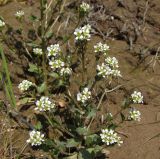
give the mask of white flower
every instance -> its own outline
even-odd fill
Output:
[[[122,77],[121,72],[118,70],[114,68],[118,68],[119,67],[118,62],[118,61],[115,57],[111,58],[113,57],[108,57],[105,59],[105,63],[102,63],[101,67],[100,65],[97,65],[97,69],[98,73],[97,75],[102,77],[104,78],[109,76],[116,77]]]
[[[51,111],[54,107],[55,109],[55,104],[50,101],[48,97],[43,96],[39,99],[41,100],[36,101],[36,104],[37,108],[36,106],[35,110],[42,111]]]
[[[97,43],[94,47],[95,51],[94,49],[94,52],[99,53],[97,52],[105,53],[109,50],[109,46],[107,44],[103,44],[101,42]]]
[[[111,129],[106,129],[108,128],[104,129],[103,129],[101,134],[100,135],[100,136],[102,140],[102,142],[106,143],[108,145],[116,144],[116,142],[119,146],[124,142],[121,140],[121,136],[120,138],[115,131]]]
[[[133,103],[138,104],[144,103],[143,102],[143,97],[141,93],[141,92],[134,91],[131,95],[131,96]]]
[[[111,75],[115,77],[122,77],[122,76],[120,71],[115,69],[116,68],[118,68],[119,67],[118,62],[118,60],[114,57],[108,57],[105,59],[106,65],[107,65],[111,68],[112,72],[111,70]]]
[[[97,75],[103,77],[104,78],[109,76],[109,74],[110,76],[112,72],[111,68],[103,63],[102,63],[101,67],[100,65],[97,65],[97,71],[98,71]]]
[[[49,64],[53,70],[64,67],[65,63],[60,59],[56,59],[52,58],[49,62]]]
[[[0,28],[4,27],[5,26],[5,22],[0,19]]]
[[[17,11],[15,14],[16,17],[19,18],[23,17],[24,15],[24,11],[20,10],[21,11]]]
[[[48,57],[53,56],[55,57],[61,53],[60,45],[59,44],[55,44],[53,45],[49,45],[51,46],[47,47],[48,55]]]
[[[91,8],[90,5],[84,2],[82,2],[82,4],[80,6],[80,11],[86,12],[86,13],[90,11]]]
[[[30,87],[34,84],[33,83],[27,80],[23,80],[18,86],[18,88],[19,88],[21,92],[27,91],[29,88]]]
[[[29,135],[30,137],[26,142],[31,144],[33,146],[37,146],[41,145],[44,141],[44,134],[43,134],[39,131],[34,130],[30,132]]]
[[[90,34],[91,30],[91,26],[89,24],[87,25],[86,25],[82,27],[76,29],[74,33],[74,35],[77,37],[74,39],[78,40],[83,41],[81,40],[85,40],[89,41],[91,36]]]
[[[129,117],[128,118],[129,120],[140,121],[141,119],[141,115],[140,111],[139,111],[135,109],[131,109],[131,111],[129,113]]]
[[[114,69],[114,68],[118,68],[119,67],[118,62],[118,60],[114,57],[107,57],[105,60],[106,64],[110,66],[110,67]]]
[[[122,77],[121,72],[118,70],[112,70],[111,75],[115,77]]]
[[[60,73],[62,76],[65,75],[71,75],[72,73],[72,69],[68,67],[64,68],[63,67],[60,71]]]
[[[33,51],[36,55],[42,55],[43,53],[41,48],[34,48]]]
[[[86,103],[91,97],[91,93],[87,87],[85,88],[84,88],[82,92],[77,94],[77,101],[79,101],[83,103]]]

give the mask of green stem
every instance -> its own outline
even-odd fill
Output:
[[[44,14],[45,10],[45,2],[44,0],[40,0],[40,4],[41,8],[40,6],[41,14],[41,45],[43,53],[42,56],[42,66],[43,70],[44,82],[46,86],[45,93],[46,97],[48,95],[47,80],[47,72],[46,61],[47,63],[46,54],[46,46],[45,31],[45,23],[44,19],[45,13]]]
[[[82,81],[84,84],[85,78],[85,52],[82,52]]]
[[[85,79],[85,57],[86,47],[86,43],[82,43],[84,42],[80,43],[79,53],[81,54],[82,68],[82,83],[84,83]]]

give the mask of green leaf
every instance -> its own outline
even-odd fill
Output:
[[[93,155],[94,157],[94,159],[97,155],[97,154],[101,152],[103,148],[102,146],[97,145],[93,147],[87,149],[87,151]]]
[[[53,37],[54,33],[52,32],[47,32],[45,36],[48,40],[49,39]]]
[[[95,116],[96,116],[96,114],[97,110],[93,108],[89,111],[87,118],[91,118]]]
[[[18,105],[24,105],[28,103],[33,102],[33,98],[30,98],[26,97],[24,98],[23,98],[18,101]]]
[[[64,86],[65,84],[63,80],[59,80],[58,83],[58,87]]]
[[[52,156],[57,154],[56,151],[59,152],[57,149],[54,149],[55,145],[54,147],[55,144],[53,140],[49,139],[46,138],[44,143],[42,147],[42,150],[45,152],[49,152],[47,151],[52,150],[51,153]]]
[[[0,45],[0,54],[2,58],[2,70],[4,74],[4,77],[3,76],[2,78],[3,74],[0,74],[0,79],[2,80],[4,78],[4,86],[6,94],[7,97],[9,101],[13,108],[16,108],[16,99],[14,94],[13,89],[12,83],[10,77],[10,73],[8,67],[7,61],[4,53],[2,48],[1,47]]]
[[[56,146],[56,148],[60,150],[61,151],[65,151],[66,147],[66,143],[64,142],[58,141],[60,140],[55,140]]]
[[[72,138],[73,139],[68,139],[67,142],[66,146],[67,148],[76,147],[81,143],[79,142]]]
[[[78,159],[93,159],[93,155],[86,149],[81,149],[78,155]]]
[[[89,148],[87,149],[90,153],[93,152],[96,154],[96,153],[101,151],[103,148],[102,146],[97,145],[92,148]]]
[[[35,125],[35,129],[40,130],[41,130],[43,126],[42,126],[41,122],[37,121],[39,122]]]
[[[45,142],[46,145],[49,146],[53,146],[54,144],[54,142],[50,139],[46,139]]]
[[[37,88],[38,93],[43,93],[46,89],[46,83],[45,82],[43,83],[39,86]]]
[[[54,78],[57,79],[59,78],[59,75],[57,73],[53,72],[48,75]]]
[[[29,67],[28,71],[34,73],[41,73],[41,69],[39,69],[37,65],[29,63]]]
[[[76,129],[76,132],[80,135],[87,135],[88,131],[87,128],[83,127],[80,127]]]
[[[97,143],[97,142],[99,138],[100,137],[96,134],[91,135],[87,136],[86,135],[86,139],[85,142],[87,146],[92,145],[96,143]]]

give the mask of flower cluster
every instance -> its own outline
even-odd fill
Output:
[[[91,36],[90,34],[91,30],[91,26],[89,24],[87,25],[86,25],[82,27],[76,29],[74,33],[74,35],[77,37],[75,38],[78,42],[78,40],[81,41],[85,40],[89,41]]]
[[[21,92],[27,91],[33,84],[33,83],[27,80],[23,80],[18,86],[18,88],[19,88]]]
[[[80,11],[87,13],[89,12],[91,8],[90,5],[84,2],[82,2],[82,4],[80,6]]]
[[[107,44],[103,44],[100,42],[98,43],[94,46],[94,52],[97,53],[102,52],[100,53],[105,53],[109,50],[109,46]]]
[[[33,51],[34,54],[38,55],[42,55],[43,53],[42,49],[40,48],[34,48]]]
[[[61,51],[60,45],[59,44],[55,44],[53,45],[49,45],[51,46],[47,47],[49,62],[49,64],[53,71],[57,71],[56,70],[61,74],[59,75],[66,76],[71,75],[72,71],[72,69],[66,66],[65,65],[65,64],[60,55],[61,55],[62,52]]]
[[[52,58],[49,62],[49,64],[53,70],[57,70],[56,69],[64,67],[65,63],[60,59],[56,59]]]
[[[41,145],[44,141],[44,134],[43,134],[39,131],[34,130],[30,132],[29,134],[30,138],[27,140],[27,143],[29,143],[33,146],[37,146]]]
[[[143,103],[143,97],[141,93],[141,92],[134,91],[131,95],[132,101],[134,104],[139,104]]]
[[[15,14],[16,18],[20,18],[19,19],[23,17],[24,15],[24,11],[20,10],[21,11],[17,11]]]
[[[114,57],[107,57],[105,60],[106,64],[110,67],[114,69],[119,67],[118,62],[118,60]]]
[[[98,71],[97,75],[104,78],[109,76],[109,74],[110,76],[112,72],[111,68],[107,65],[103,63],[101,65],[97,65],[97,71]]]
[[[61,52],[61,50],[59,44],[53,44],[55,45],[50,45],[48,48],[47,46],[48,56],[49,57],[53,56],[54,57],[58,56]]]
[[[114,77],[122,77],[120,70],[112,70],[112,74],[110,74]]]
[[[140,121],[141,119],[141,115],[140,111],[139,111],[135,109],[131,109],[129,113],[129,117],[128,118],[129,120]]]
[[[121,77],[121,75],[120,71],[116,69],[116,68],[120,67],[118,65],[118,61],[115,57],[111,58],[112,57],[107,57],[105,60],[106,63],[102,63],[101,65],[97,65],[97,71],[98,71],[97,75],[102,77],[104,78],[110,76],[117,77]]]
[[[106,129],[108,128],[104,129],[103,129],[101,134],[100,134],[102,141],[103,142],[107,144],[108,145],[116,144],[116,142],[119,146],[124,142],[121,140],[121,136],[120,138],[115,131],[111,129]]]
[[[87,87],[85,88],[84,88],[82,92],[77,94],[77,101],[79,101],[83,103],[84,105],[91,97],[91,93]]]
[[[5,26],[5,22],[0,19],[0,28],[4,27]]]
[[[72,74],[72,69],[68,67],[63,67],[62,69],[61,67],[60,74],[63,76],[67,76]]]
[[[36,101],[36,104],[37,108],[36,106],[35,110],[42,111],[48,111],[52,110],[55,106],[55,104],[50,101],[48,97],[43,96],[39,99],[41,100]]]

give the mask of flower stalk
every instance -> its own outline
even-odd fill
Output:
[[[86,72],[85,67],[85,57],[86,47],[86,43],[85,45],[82,41],[80,44],[80,47],[78,52],[81,54],[82,70],[82,83],[86,82],[85,81],[85,70]]]
[[[45,0],[40,0],[40,4],[41,16],[40,20],[41,22],[41,46],[43,54],[42,55],[42,66],[43,72],[44,82],[46,86],[45,93],[46,97],[48,95],[47,82],[47,74],[46,59],[47,61],[46,56],[46,46],[45,31],[45,20],[44,22],[45,12],[44,14],[45,10]]]

